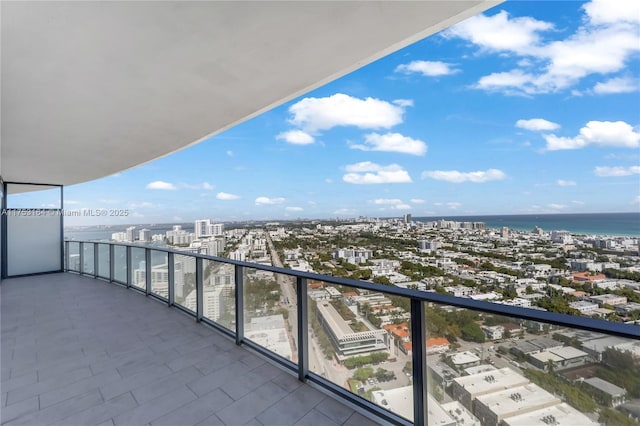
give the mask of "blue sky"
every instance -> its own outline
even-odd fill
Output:
[[[125,208],[131,212],[126,218],[66,218],[66,225],[190,221],[197,218],[228,220],[373,216],[449,216],[456,215],[604,212],[640,211],[640,2],[600,0],[591,2],[509,2],[395,53],[364,68],[190,148],[114,176],[65,188],[66,209]]]

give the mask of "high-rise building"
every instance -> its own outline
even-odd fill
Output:
[[[206,237],[210,235],[210,219],[201,219],[195,221],[194,226],[195,237],[198,238],[202,238]]]
[[[136,240],[135,235],[135,226],[131,226],[126,229],[126,241],[131,242],[135,241]]]
[[[145,228],[146,229],[141,229],[139,232],[139,237],[138,239],[143,242],[150,242],[151,240],[151,232],[150,230]]]

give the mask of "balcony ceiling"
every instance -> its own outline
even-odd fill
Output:
[[[224,1],[204,2],[171,1],[99,2],[43,2],[1,1],[1,118],[0,173],[5,181],[70,185],[103,177],[174,152],[224,130],[492,6],[500,1],[399,1],[377,2],[358,1],[328,2]]]

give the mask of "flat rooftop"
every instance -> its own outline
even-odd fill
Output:
[[[526,385],[503,390],[502,391],[476,397],[476,403],[480,403],[489,409],[501,418],[505,418],[526,413],[561,403],[561,401],[553,395],[535,384],[531,383]]]
[[[501,369],[457,378],[453,380],[464,388],[472,397],[495,392],[520,386],[529,383],[529,380],[507,367]]]
[[[317,425],[371,425],[378,424],[316,388],[301,382],[290,372],[268,362],[262,357],[236,344],[233,340],[176,309],[169,308],[159,301],[118,285],[73,274],[60,273],[2,280],[1,286],[1,424],[6,425],[63,425],[100,424],[105,426],[130,425],[276,425],[312,424]]]
[[[577,425],[584,426],[595,426],[599,424],[575,409],[563,402],[562,404],[556,405],[531,412],[511,417],[503,420],[505,426],[549,426],[551,419],[555,420],[554,426],[573,426]]]

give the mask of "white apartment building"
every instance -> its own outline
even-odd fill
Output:
[[[130,227],[126,228],[126,241],[131,242],[135,241],[135,226]]]
[[[151,240],[151,231],[148,229],[144,228],[139,231],[138,239],[143,242],[150,242]]]

